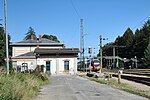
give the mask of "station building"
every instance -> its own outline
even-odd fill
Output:
[[[12,62],[13,66],[16,71],[27,71],[34,70],[38,67],[36,66],[43,66],[43,71],[44,73],[55,74],[64,74],[62,73],[71,74],[76,74],[77,72],[77,59],[79,51],[79,49],[77,48],[66,48],[64,44],[62,43],[57,42],[44,38],[43,39],[40,35],[39,38],[35,40],[33,38],[26,40],[14,43],[11,44],[12,48]]]

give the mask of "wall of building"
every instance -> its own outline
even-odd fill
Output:
[[[71,58],[59,58],[59,73],[63,73],[64,71],[64,61],[69,61],[69,73],[73,74],[75,70],[75,74],[76,73],[77,69],[77,61],[76,63],[77,59],[78,58],[73,58],[75,57]]]
[[[60,74],[64,73],[64,61],[67,60],[69,61],[69,73],[72,74],[76,73],[77,71],[77,58],[73,58],[75,57],[71,58],[38,58],[37,63],[37,65],[44,65],[45,66],[44,70],[46,73],[46,61],[50,61],[51,63],[51,74]]]
[[[12,47],[13,52],[12,53],[12,57],[18,56],[22,54],[24,54],[30,52],[34,52],[34,51],[36,48],[36,46],[28,46],[26,47]],[[54,47],[50,46],[39,46],[39,48],[64,48],[61,46]]]
[[[44,72],[46,72],[46,61],[50,61],[51,67],[51,72],[52,74],[56,74],[56,58],[38,58],[37,61],[37,65],[44,65],[45,67],[44,68]]]
[[[30,47],[13,47],[13,49],[12,54],[13,52],[12,57],[13,57],[21,55],[21,54],[25,54],[25,53],[33,51],[34,50]],[[35,48],[34,47],[34,49],[35,49]]]
[[[36,59],[15,59],[17,60],[13,60],[12,63],[14,68],[17,69],[17,66],[20,67],[22,66],[23,63],[27,63],[28,67],[28,70],[35,70],[36,66]],[[22,68],[21,69],[21,71],[24,71]]]

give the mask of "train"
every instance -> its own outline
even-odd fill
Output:
[[[77,63],[77,67],[78,71],[91,71],[89,70],[94,71],[95,71],[95,72],[100,70],[100,61],[97,59],[93,59],[90,61],[91,60],[80,61]]]

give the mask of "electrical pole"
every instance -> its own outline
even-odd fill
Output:
[[[114,69],[115,61],[115,47],[117,46],[113,46],[113,67]]]
[[[84,60],[85,60],[84,55],[84,40],[83,27],[83,19],[80,19],[80,24],[81,22],[80,29],[80,62],[81,62],[83,58],[83,62],[81,65],[83,66],[80,66],[84,68],[85,66],[84,67],[85,63],[84,65],[85,61]]]
[[[102,38],[102,35],[100,35],[100,48],[99,52],[100,56],[100,74],[102,71],[102,66],[103,68],[102,59],[103,58],[102,51],[102,40],[108,40],[108,38]]]
[[[6,0],[4,0],[4,10],[5,24],[5,28],[6,42],[6,62],[7,70],[7,74],[9,74],[9,59],[8,46],[8,37],[7,24],[7,13],[6,4]]]
[[[102,71],[102,35],[100,35],[100,53],[99,51],[100,57],[100,74]]]
[[[82,19],[80,19],[80,63],[81,63],[80,68],[82,64],[82,62],[81,64],[82,58],[82,49],[83,51],[82,42]]]
[[[89,45],[88,51],[89,55],[89,59],[90,61],[89,60],[90,64],[89,62],[90,74],[91,72],[91,59],[92,49]]]
[[[112,45],[113,51],[113,67],[114,69],[116,55],[116,48],[123,48],[127,46],[120,46],[114,45],[113,47]],[[117,65],[119,64],[118,57],[117,58],[117,62],[116,67],[120,67]],[[118,51],[117,54],[118,56]]]

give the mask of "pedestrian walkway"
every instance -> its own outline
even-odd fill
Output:
[[[78,77],[80,76],[66,75],[54,75],[50,77],[51,83],[47,85],[42,88],[41,91],[38,96],[35,100],[147,100],[149,99],[125,92],[120,90],[114,89],[109,86],[101,84],[91,81],[88,80],[84,78]]]

